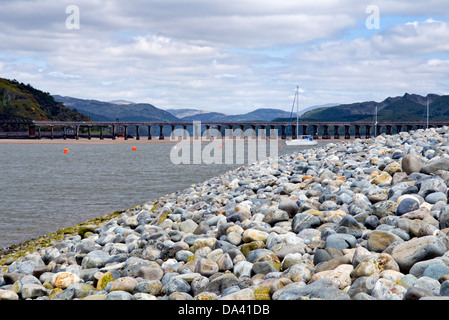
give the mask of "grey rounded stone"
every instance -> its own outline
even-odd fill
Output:
[[[128,292],[124,291],[114,291],[109,293],[108,292],[106,300],[134,300],[134,299],[133,295]]]
[[[423,158],[417,155],[413,154],[406,154],[402,159],[401,165],[402,171],[406,172],[409,175],[414,172],[420,172],[421,170],[424,166],[425,162]]]
[[[289,289],[288,288],[282,291],[282,293],[278,296],[278,300],[300,300],[305,298],[309,299],[313,299],[338,300],[349,300],[350,298],[348,294],[338,288],[338,286],[331,280],[327,278],[322,278],[310,284],[303,287],[296,287]]]
[[[290,199],[283,199],[279,204],[278,208],[288,213],[288,216],[293,217],[298,213],[299,209],[299,208],[296,202]]]
[[[441,240],[434,236],[424,236],[426,237],[414,238],[406,242],[400,244],[395,247],[392,252],[392,255],[400,267],[402,271],[407,273],[410,269],[415,263],[423,260],[427,260],[435,257],[442,256],[446,251],[446,247]]]
[[[420,204],[419,201],[411,198],[404,198],[399,204],[396,210],[396,215],[399,216],[400,216],[406,213],[419,209]]]
[[[353,248],[356,246],[357,240],[353,235],[347,234],[343,234],[335,233],[337,234],[332,234],[327,237],[325,241],[325,247],[328,248],[334,248],[341,251],[345,249],[348,249]]]
[[[306,213],[299,213],[294,216],[294,217],[292,221],[292,231],[296,233],[298,233],[303,230],[305,229],[318,227],[321,223],[319,219],[316,216],[310,215]]]
[[[424,271],[422,275],[422,276],[432,278],[436,280],[438,280],[444,275],[449,275],[449,266],[448,266],[444,264],[435,264],[428,266]]]

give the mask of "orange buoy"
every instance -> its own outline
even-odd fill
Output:
[[[219,145],[219,149],[222,149],[224,147],[221,145]]]
[[[65,148],[64,150],[64,154],[67,154],[68,152],[68,148]]]
[[[132,151],[136,151],[137,148],[134,146],[133,148],[132,146]]]

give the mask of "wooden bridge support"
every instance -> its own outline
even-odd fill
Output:
[[[345,125],[345,139],[350,139],[350,127],[349,125]]]
[[[292,125],[292,139],[296,139],[298,138],[297,135],[297,127],[296,125]]]
[[[361,138],[360,131],[360,125],[355,125],[355,136],[356,140],[357,138]]]
[[[338,139],[340,138],[339,131],[339,127],[338,125],[334,125],[334,139]]]
[[[286,126],[281,126],[281,139],[285,140],[286,138]]]
[[[366,130],[365,137],[367,139],[369,139],[371,136],[371,125],[365,125]]]
[[[163,125],[159,125],[160,129],[159,138],[159,140],[164,140],[163,129]]]
[[[319,139],[318,134],[318,125],[312,125],[313,131],[313,139],[317,140]]]
[[[35,131],[36,127],[32,125],[29,125],[28,128],[28,135],[30,139],[34,139],[35,137]],[[39,128],[40,130],[40,127]]]
[[[307,134],[308,126],[306,125],[302,125],[302,130],[303,128],[302,132],[303,136],[307,136]]]
[[[323,139],[330,139],[329,131],[329,127],[328,125],[324,125],[323,128],[324,128],[324,132],[322,138]]]

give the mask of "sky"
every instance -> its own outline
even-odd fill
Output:
[[[299,109],[331,103],[351,103],[365,101],[381,101],[390,96],[401,96],[407,93],[426,95],[430,93],[449,94],[449,2],[445,0],[225,0],[1,0],[0,19],[0,77],[19,81],[51,94],[104,101],[127,100],[139,103],[150,103],[161,109],[193,108],[230,114],[241,114],[260,108],[275,108],[290,112],[297,85],[300,89]]]

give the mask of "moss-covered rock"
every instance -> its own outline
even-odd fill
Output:
[[[254,290],[254,293],[256,300],[271,300],[270,292],[270,288],[268,287],[259,287]]]
[[[105,290],[106,287],[109,282],[112,282],[116,280],[112,273],[108,272],[107,272],[101,276],[97,283],[97,290]]]

